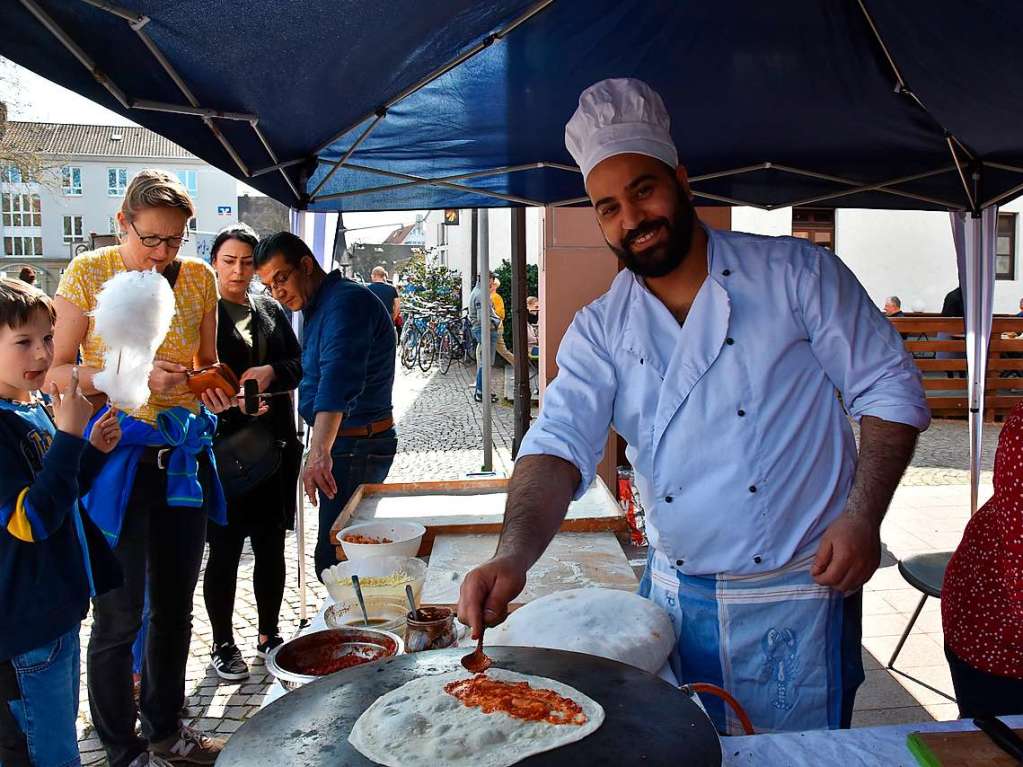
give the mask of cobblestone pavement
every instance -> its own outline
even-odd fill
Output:
[[[472,400],[475,368],[455,364],[446,376],[435,369],[428,374],[400,369],[395,384],[395,412],[399,433],[399,452],[387,481],[391,482],[460,479],[481,469],[481,407]],[[257,633],[255,602],[251,584],[253,560],[248,547],[241,562],[235,614],[235,638],[250,665],[251,677],[240,684],[220,681],[208,666],[211,631],[199,586],[194,599],[194,627],[186,680],[187,706],[191,721],[206,730],[227,737],[258,710],[272,679],[254,653]],[[940,420],[922,436],[913,463],[902,484],[906,488],[922,485],[961,485],[967,483],[969,446],[965,421]],[[287,639],[299,630],[301,600],[297,582],[297,534],[289,533],[286,540],[288,578],[281,618],[281,632]],[[501,477],[511,470],[512,407],[503,401],[493,407],[494,470]],[[99,744],[92,731],[84,682],[84,658],[91,622],[89,618],[82,630],[83,664],[79,732],[84,764],[91,765],[107,764]],[[307,509],[306,566],[311,579],[305,601],[308,614],[313,615],[326,594],[312,575],[312,553],[316,535],[315,509]],[[999,425],[986,424],[984,464],[989,476]],[[503,369],[494,370],[494,392],[503,390]]]

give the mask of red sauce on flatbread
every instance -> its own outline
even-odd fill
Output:
[[[541,721],[557,725],[584,725],[588,720],[581,707],[573,701],[551,690],[532,688],[527,682],[507,682],[493,679],[482,673],[471,678],[448,683],[444,688],[446,692],[461,701],[465,706],[478,708],[487,714],[500,711],[516,718],[528,721]]]

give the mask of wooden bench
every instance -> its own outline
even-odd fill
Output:
[[[924,314],[913,314],[891,320],[922,373],[925,392],[933,415],[939,417],[966,417],[968,413],[966,343],[963,319]],[[990,421],[1006,416],[1023,398],[1023,338],[1005,337],[1011,334],[1023,334],[1023,319],[1012,316],[996,316],[993,321],[992,336],[989,346],[985,392],[984,419]]]

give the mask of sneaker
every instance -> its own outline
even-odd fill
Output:
[[[213,667],[220,678],[231,681],[236,681],[248,678],[249,674],[249,669],[236,645],[228,641],[218,646],[214,646],[211,652],[211,661]]]
[[[276,635],[270,636],[266,642],[258,643],[256,647],[256,653],[260,658],[265,658],[275,649],[284,643],[283,638],[278,634],[274,634]]]
[[[151,765],[213,765],[226,744],[224,740],[210,737],[201,731],[188,726],[182,726],[178,732],[161,741],[150,743]]]

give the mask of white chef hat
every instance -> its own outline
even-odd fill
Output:
[[[631,78],[616,78],[602,80],[589,87],[580,95],[578,108],[565,126],[565,146],[581,169],[585,180],[593,168],[603,160],[616,155],[630,153],[646,155],[662,161],[674,169],[678,163],[678,153],[670,135],[670,119],[661,97],[646,82]]]

